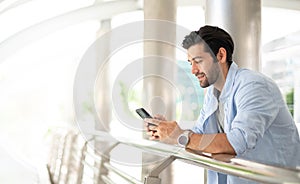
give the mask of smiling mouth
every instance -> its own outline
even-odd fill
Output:
[[[205,77],[205,74],[204,73],[200,73],[196,75],[198,79],[201,79]]]

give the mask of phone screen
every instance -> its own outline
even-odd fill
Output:
[[[142,119],[147,118],[152,118],[152,116],[143,108],[138,108],[140,109],[136,109],[136,111]]]
[[[136,109],[137,114],[139,114],[139,115],[142,119],[147,118],[152,118],[152,116],[143,108],[138,108],[140,109]],[[157,126],[154,124],[148,123],[148,127],[149,125],[153,126]]]

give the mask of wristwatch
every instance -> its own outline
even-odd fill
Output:
[[[178,136],[177,141],[177,142],[180,147],[184,147],[185,148],[189,142],[190,141],[190,137],[192,133],[193,132],[189,130],[185,130],[182,134]]]

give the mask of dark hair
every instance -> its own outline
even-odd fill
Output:
[[[192,31],[189,35],[185,36],[185,37],[182,43],[183,48],[187,49],[192,46],[196,44],[198,44],[204,41],[207,44],[203,44],[205,45],[205,50],[206,52],[210,52],[210,48],[214,55],[216,56],[220,48],[222,47],[226,50],[227,54],[226,63],[227,61],[228,66],[230,66],[232,62],[232,56],[234,49],[234,45],[233,41],[231,37],[227,32],[220,28],[213,26],[211,26],[207,25],[202,27],[197,31]]]

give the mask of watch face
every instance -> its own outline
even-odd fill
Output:
[[[178,144],[181,145],[186,146],[186,144],[187,144],[189,139],[188,136],[184,135],[181,135],[178,139]]]

